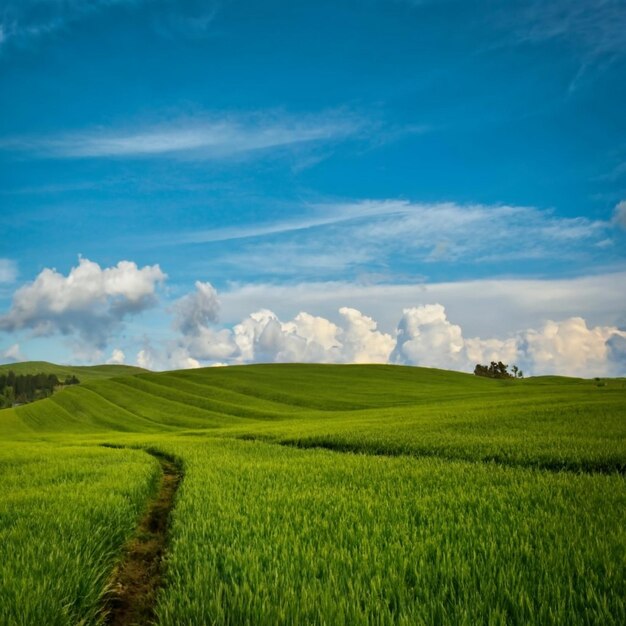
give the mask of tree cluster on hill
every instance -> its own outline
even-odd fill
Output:
[[[7,373],[0,373],[0,408],[5,408],[13,406],[15,404],[21,404],[48,397],[60,386],[77,384],[80,382],[76,376],[67,376],[63,382],[60,382],[56,374],[48,374],[44,373],[32,374],[15,374],[12,370]]]
[[[497,362],[493,361],[488,365],[477,364],[474,370],[474,374],[478,376],[501,379],[512,378],[523,378],[523,372],[516,365],[512,365],[511,372],[508,371],[508,365],[499,361]]]

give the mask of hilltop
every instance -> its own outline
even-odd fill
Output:
[[[26,361],[0,365],[0,373],[3,372],[13,371],[17,374],[37,374],[41,373],[54,374],[60,379],[70,376],[76,376],[81,382],[86,381],[140,373],[148,371],[144,369],[136,366],[112,364],[106,364],[91,366],[60,365],[44,361]]]
[[[624,426],[623,409],[626,399],[626,383],[621,379],[590,380],[555,377],[542,377],[519,380],[482,378],[470,374],[426,368],[382,365],[335,365],[277,364],[186,370],[155,373],[117,366],[61,369],[83,377],[84,383],[63,389],[52,397],[0,413],[0,433],[6,437],[31,438],[33,433],[50,438],[75,434],[108,437],[112,432],[145,434],[207,432],[240,438],[254,438],[300,446],[373,453],[442,456],[449,458],[490,460],[517,465],[582,468],[609,471],[626,467],[623,451]],[[85,371],[94,376],[84,379]]]

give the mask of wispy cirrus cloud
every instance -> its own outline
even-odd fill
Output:
[[[0,45],[11,41],[24,42],[59,30],[71,23],[109,7],[116,5],[133,5],[142,3],[147,0],[93,0],[86,2],[79,0],[66,0],[62,2],[55,0],[8,0],[2,4],[2,15],[0,15]]]
[[[403,200],[366,200],[353,202],[317,204],[301,208],[299,217],[243,226],[174,233],[143,240],[149,246],[197,244],[216,244],[239,240],[236,250],[225,246],[216,247],[211,257],[211,266],[235,275],[250,268],[266,277],[305,276],[311,277],[330,276],[347,271],[357,274],[386,271],[389,267],[402,268],[405,264],[422,272],[437,263],[460,264],[473,263],[513,269],[518,262],[554,259],[580,262],[594,258],[603,247],[598,244],[620,236],[613,221],[593,220],[583,217],[561,217],[548,210],[521,206],[442,203],[420,203]]]
[[[187,231],[176,233],[170,233],[162,237],[154,237],[149,240],[149,245],[179,245],[193,243],[209,243],[247,239],[255,239],[275,235],[286,234],[378,216],[386,214],[391,215],[405,212],[409,203],[402,201],[383,200],[379,201],[366,200],[361,202],[349,203],[343,203],[315,204],[305,207],[305,211],[296,218],[271,222],[232,227]]]
[[[595,55],[605,54],[626,53],[626,6],[622,0],[558,0],[548,3],[537,0],[525,4],[516,13],[519,19],[519,37],[528,41],[544,41],[554,39],[570,40],[588,53]]]
[[[237,116],[225,114],[207,119],[183,120],[159,124],[137,129],[92,129],[44,137],[11,137],[0,140],[0,149],[49,158],[145,158],[163,155],[185,155],[197,158],[218,158],[292,146],[341,140],[357,133],[362,127],[362,123],[353,116],[330,114],[295,118],[279,114],[261,113],[248,116]]]
[[[579,69],[570,83],[569,90],[574,91],[585,74],[594,68],[603,68],[626,55],[626,4],[621,0],[555,0],[551,2],[535,0],[506,6],[506,13],[503,21],[507,27],[513,29],[515,41],[530,44],[554,41],[569,45],[579,58]]]
[[[13,43],[19,46],[26,46],[43,37],[65,29],[85,19],[116,7],[130,9],[153,5],[156,11],[147,15],[156,32],[166,35],[173,33],[195,34],[206,31],[217,13],[218,2],[197,0],[181,3],[176,0],[83,0],[8,0],[1,4],[0,23],[0,48],[4,44]]]

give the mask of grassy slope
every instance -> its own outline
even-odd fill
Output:
[[[314,446],[371,453],[429,455],[472,460],[488,460],[542,467],[623,471],[626,466],[626,382],[621,379],[609,380],[600,388],[595,381],[554,377],[512,381],[489,380],[466,374],[432,369],[389,366],[260,365],[142,374],[90,381],[55,394],[52,398],[0,413],[0,434],[28,437],[34,432],[49,436],[76,433],[108,436],[111,432],[144,433],[209,430],[216,434],[246,438],[257,438],[306,447]]]
[[[41,373],[52,374],[56,374],[60,379],[69,376],[75,375],[81,382],[91,380],[95,380],[119,376],[135,374],[147,371],[139,367],[124,365],[108,365],[84,366],[59,365],[43,361],[27,361],[0,365],[0,373],[4,372],[13,371],[17,374],[37,374]]]
[[[89,445],[103,441],[158,448],[182,458],[186,473],[173,514],[168,585],[158,600],[158,623],[274,624],[278,623],[423,624],[622,624],[626,618],[623,558],[626,540],[622,519],[625,503],[624,475],[613,473],[626,467],[626,380],[609,380],[601,388],[593,381],[553,377],[501,382],[440,370],[384,366],[262,365],[95,378],[62,391],[49,399],[0,412],[0,441],[11,439],[0,456],[0,483],[25,486],[24,492],[8,488],[14,519],[3,532],[0,514],[0,540],[14,527],[29,528],[35,519],[44,532],[23,542],[7,534],[5,568],[15,583],[4,603],[8,612],[26,607],[33,618],[66,625],[94,614],[99,586],[95,581],[86,604],[72,587],[78,574],[103,582],[122,535],[102,530],[102,540],[117,545],[105,560],[97,553],[83,572],[71,564],[76,546],[48,540],[46,530],[64,516],[66,494],[82,492],[73,484],[76,472],[64,462],[89,449],[105,457],[114,452]],[[95,513],[112,529],[121,528],[129,510],[117,502],[100,510],[109,490],[95,486],[90,498],[74,502],[71,510],[82,520]],[[28,483],[39,478],[19,461],[31,455],[50,469],[34,491]],[[540,472],[518,466],[599,470],[613,475]],[[67,594],[56,604],[43,582],[56,578]],[[358,455],[272,445],[272,442],[366,453]],[[148,477],[127,483],[136,495],[150,488]],[[102,485],[115,484],[114,467],[102,466]],[[29,579],[37,563],[59,563]],[[77,471],[91,471],[89,461],[77,461]],[[51,501],[44,506],[37,497],[41,490]],[[504,467],[474,461],[498,460]],[[66,534],[74,536],[69,518]]]

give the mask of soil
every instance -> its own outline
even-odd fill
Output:
[[[148,504],[147,511],[138,526],[135,535],[125,546],[122,559],[114,571],[104,603],[105,623],[109,626],[142,626],[153,623],[157,593],[163,585],[164,575],[163,559],[166,551],[167,535],[170,513],[173,507],[176,492],[182,478],[181,469],[174,460],[153,452],[148,452],[160,460],[162,471],[161,482],[156,496]]]

